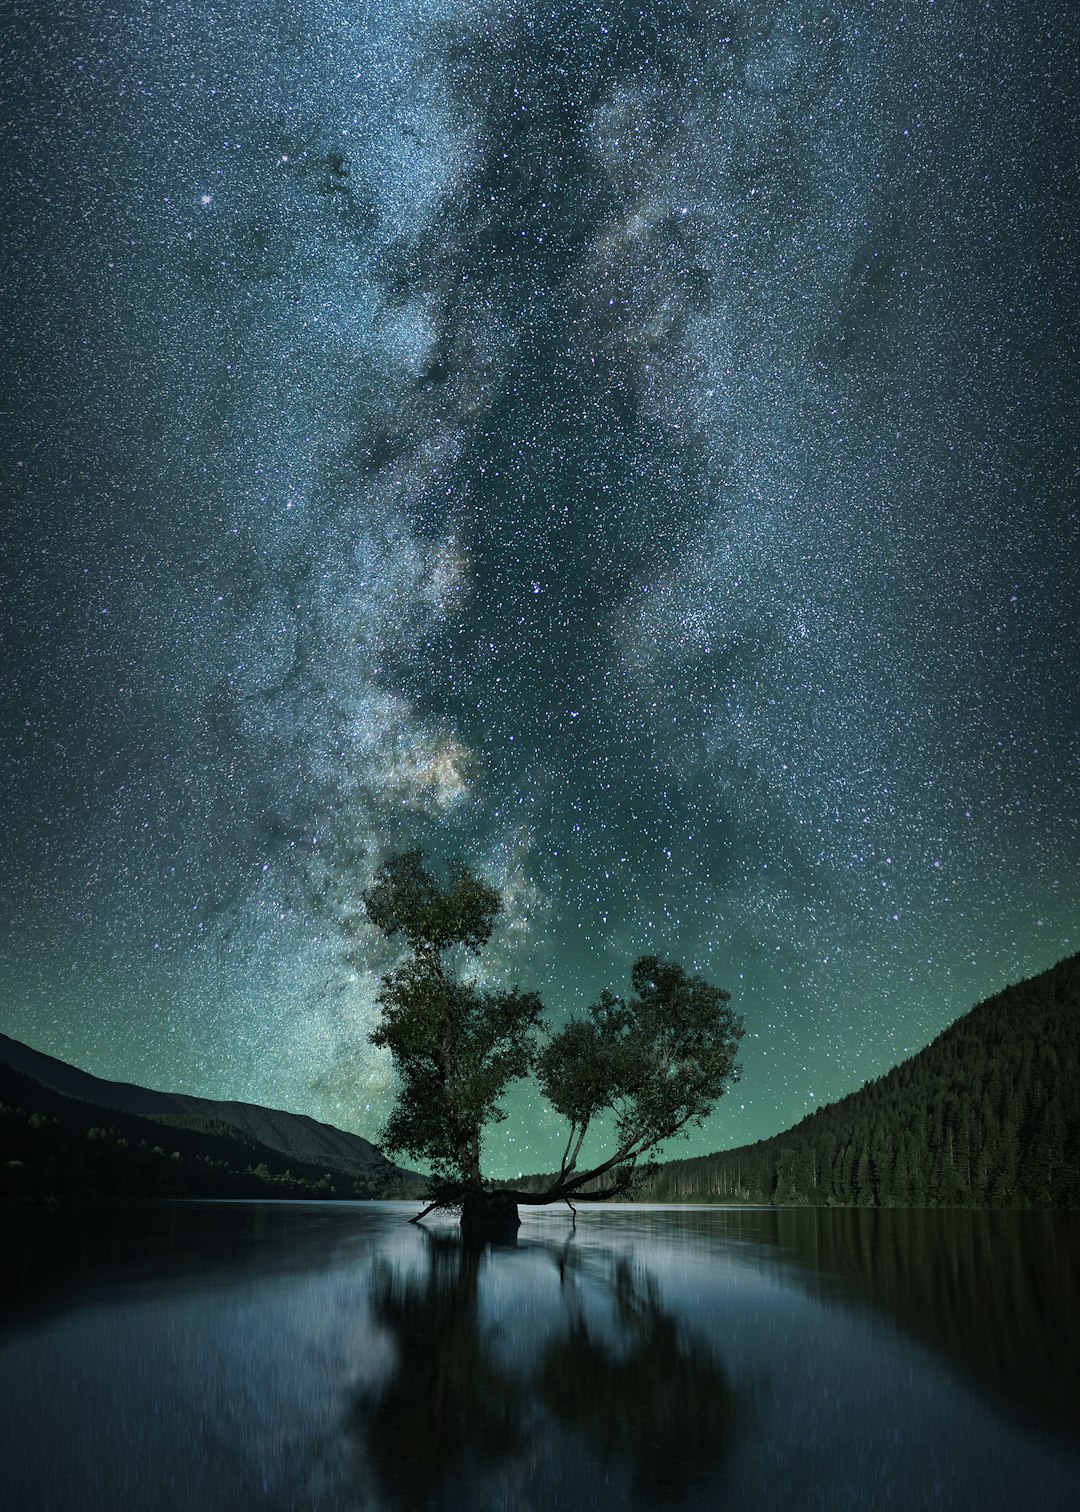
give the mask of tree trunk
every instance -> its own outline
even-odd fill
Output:
[[[520,1224],[515,1193],[499,1191],[489,1192],[466,1190],[462,1201],[461,1224],[463,1239],[480,1241],[489,1240],[515,1241]]]

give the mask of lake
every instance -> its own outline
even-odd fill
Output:
[[[606,1207],[525,1211],[517,1245],[463,1250],[452,1223],[409,1225],[417,1204],[185,1203],[138,1208],[17,1210],[2,1212],[4,1269],[0,1319],[0,1504],[6,1512],[155,1512],[263,1509],[586,1509],[671,1507],[741,1509],[1071,1509],[1080,1508],[1080,1214]]]

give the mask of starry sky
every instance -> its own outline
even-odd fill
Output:
[[[12,0],[3,52],[3,785],[0,1030],[106,1077],[301,1110],[374,1138],[393,1092],[389,1063],[366,1043],[387,946],[372,936],[369,971],[344,966],[338,925],[381,857],[414,844],[467,859],[507,901],[484,973],[541,991],[555,1025],[655,950],[728,987],[746,1022],[742,1080],[680,1154],[739,1144],[773,1133],[919,1049],[971,1003],[1080,947],[1080,534],[1077,474],[1078,34],[1068,0],[705,3],[701,0],[257,0],[230,8],[189,0],[46,6]],[[557,1118],[524,1086],[486,1145],[492,1174],[548,1168],[562,1150]]]

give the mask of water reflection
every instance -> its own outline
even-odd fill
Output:
[[[356,1395],[350,1422],[364,1440],[366,1458],[388,1503],[412,1508],[428,1504],[446,1477],[467,1470],[473,1474],[519,1450],[524,1438],[523,1405],[508,1373],[493,1356],[478,1310],[478,1281],[482,1258],[480,1251],[428,1234],[429,1251],[426,1269],[418,1276],[384,1261],[375,1266],[370,1301],[373,1320],[390,1335],[396,1350],[391,1374],[371,1391]]]
[[[628,1467],[632,1484],[644,1503],[652,1504],[660,1497],[681,1497],[705,1471],[713,1476],[724,1458],[738,1423],[747,1416],[725,1372],[703,1340],[661,1305],[655,1277],[635,1272],[625,1258],[611,1259],[608,1282],[618,1327],[615,1338],[603,1337],[584,1308],[580,1289],[569,1292],[569,1330],[549,1347],[538,1375],[540,1399],[563,1425],[582,1436],[606,1464]]]
[[[1075,1426],[1080,1298],[1078,1215],[641,1209],[582,1210],[575,1234],[564,1214],[528,1215],[516,1247],[464,1250],[453,1227],[429,1234],[407,1223],[410,1206],[194,1205],[0,1214],[0,1498],[5,1508],[79,1508],[79,1512],[309,1512],[500,1508],[723,1507],[726,1512],[853,1512],[874,1509],[1072,1512],[1080,1503],[1080,1456]]]
[[[300,1273],[333,1267],[344,1259],[364,1256],[400,1229],[414,1204],[218,1202],[189,1202],[72,1204],[46,1208],[0,1203],[0,1337],[35,1326],[49,1317],[93,1304],[104,1294],[151,1292],[158,1297],[198,1288],[254,1283],[280,1272]]]
[[[507,1352],[498,1316],[486,1314],[480,1303],[484,1268],[508,1262],[507,1246],[481,1252],[449,1236],[428,1233],[426,1263],[419,1272],[385,1262],[376,1264],[369,1300],[374,1322],[394,1341],[394,1367],[385,1379],[356,1395],[350,1419],[385,1505],[406,1508],[461,1504],[461,1488],[516,1465],[519,1472],[551,1451],[553,1431],[573,1441],[578,1452],[611,1480],[625,1482],[620,1504],[648,1506],[681,1501],[701,1475],[715,1477],[741,1415],[730,1379],[710,1348],[663,1306],[655,1280],[621,1255],[591,1248],[585,1257],[572,1245],[530,1245],[531,1259],[542,1253],[558,1275],[558,1303],[535,1353]]]
[[[1080,1294],[1080,1213],[911,1209],[639,1209],[633,1212],[634,1229],[644,1243],[665,1235],[689,1253],[727,1252],[783,1272],[814,1295],[848,1305],[854,1301],[873,1307],[906,1333],[935,1350],[1011,1415],[1020,1415],[1074,1435],[1080,1433]]]

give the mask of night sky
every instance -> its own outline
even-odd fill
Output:
[[[680,1154],[772,1134],[917,1050],[975,1001],[1080,947],[1080,534],[1077,473],[1078,28],[1070,1],[730,4],[380,0],[46,6],[13,0],[3,52],[3,818],[0,1030],[106,1077],[301,1110],[374,1138],[391,1093],[389,1062],[367,1045],[377,973],[393,959],[373,937],[370,973],[349,975],[336,926],[382,856],[415,843],[469,860],[507,899],[488,975],[541,990],[555,1023],[655,950],[728,987],[746,1022],[742,1080]],[[561,1127],[535,1094],[520,1090],[486,1148],[497,1176],[557,1162]]]

